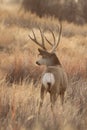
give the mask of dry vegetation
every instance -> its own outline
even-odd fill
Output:
[[[55,109],[56,117],[55,122],[54,122],[50,108],[49,97],[49,93],[45,99],[41,114],[39,122],[36,118],[38,106],[40,86],[39,79],[44,67],[39,67],[35,65],[35,60],[36,62],[38,52],[37,51],[37,46],[30,40],[28,36],[31,32],[32,26],[36,32],[38,39],[40,39],[39,34],[38,27],[39,25],[50,40],[51,38],[51,34],[49,34],[49,28],[53,29],[53,30],[57,36],[57,29],[58,21],[53,18],[47,18],[45,17],[41,19],[35,15],[30,13],[25,13],[23,10],[19,11],[17,7],[17,9],[12,9],[6,10],[2,8],[0,11],[0,130],[86,130],[87,128],[87,36],[87,25],[81,26],[74,25],[73,23],[70,24],[66,22],[63,22],[63,30],[62,35],[61,42],[57,51],[57,55],[58,55],[61,62],[68,75],[69,79],[69,85],[66,93],[64,106],[63,111],[59,99],[55,105]]]

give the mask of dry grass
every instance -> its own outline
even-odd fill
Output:
[[[86,123],[87,125],[87,100],[86,102],[87,96],[86,92],[87,90],[87,36],[86,38],[87,32],[87,25],[84,25],[83,27],[72,24],[68,24],[67,22],[63,22],[63,33],[59,47],[56,53],[61,61],[61,62],[69,77],[69,85],[65,97],[65,101],[63,110],[59,99],[55,106],[55,112],[56,116],[54,121],[50,108],[49,93],[45,98],[44,104],[42,110],[39,121],[37,121],[37,114],[39,98],[40,90],[40,85],[39,80],[42,73],[45,67],[39,67],[34,64],[38,56],[37,47],[29,38],[27,34],[31,34],[31,29],[33,26],[39,40],[40,40],[39,33],[37,27],[40,26],[44,32],[48,39],[52,40],[51,35],[49,32],[49,28],[54,30],[57,37],[57,29],[58,21],[54,18],[45,18],[47,17],[41,19],[35,15],[30,13],[26,13],[22,10],[18,12],[14,9],[10,11],[11,10],[6,10],[2,8],[0,11],[0,130],[86,130],[87,128]],[[46,44],[49,50],[51,48]]]

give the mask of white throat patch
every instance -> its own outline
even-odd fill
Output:
[[[51,73],[45,73],[42,78],[42,83],[45,87],[47,90],[48,86],[48,84],[49,82],[51,86],[49,87],[52,87],[55,83],[55,78],[53,74]]]

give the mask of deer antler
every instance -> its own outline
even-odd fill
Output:
[[[33,41],[43,49],[46,50],[46,48],[44,42],[44,36],[46,40],[52,47],[51,53],[53,53],[56,49],[59,44],[60,40],[60,38],[62,31],[62,23],[60,21],[60,28],[58,25],[59,34],[57,42],[56,41],[55,35],[54,34],[52,30],[50,28],[49,30],[51,33],[53,37],[54,43],[53,44],[47,39],[45,35],[43,35],[43,33],[39,27],[39,30],[41,35],[42,43],[41,45],[37,40],[37,39],[33,30],[32,29],[33,37],[29,36],[31,35],[28,35],[31,40]]]
[[[62,23],[60,22],[59,34],[57,42],[55,43],[53,47],[51,52],[54,52],[59,44],[60,40],[60,38],[62,31]]]
[[[56,49],[59,44],[60,40],[60,38],[62,31],[62,23],[60,21],[60,28],[58,25],[59,34],[57,42],[56,41],[55,35],[54,34],[52,30],[50,28],[50,31],[52,35],[54,40],[54,44],[51,43],[46,37],[47,36],[44,36],[47,42],[52,46],[53,46],[51,52],[53,53]]]
[[[55,36],[52,30],[50,28],[49,30],[51,33],[53,37],[54,41],[55,44],[55,39],[56,41]],[[44,36],[45,38],[48,43],[52,46],[54,45],[47,39],[45,35]]]
[[[28,35],[30,39],[36,43],[38,45],[45,50],[46,50],[45,43],[44,45],[44,40],[43,33],[39,27],[40,35],[41,33],[42,44],[39,43],[36,38],[34,31],[32,29],[33,37],[35,38],[33,38],[29,35]]]

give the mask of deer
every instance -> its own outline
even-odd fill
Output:
[[[59,32],[58,38],[57,40],[53,31],[49,29],[49,30],[51,33],[53,38],[53,42],[49,41],[47,37],[44,34],[40,28],[39,29],[41,37],[41,41],[43,42],[38,42],[37,38],[36,37],[35,33],[32,28],[32,32],[33,36],[32,38],[30,34],[29,37],[35,44],[36,44],[41,48],[38,48],[39,55],[42,57],[36,61],[36,64],[39,65],[45,65],[46,68],[45,69],[42,75],[41,74],[41,79],[40,96],[40,101],[38,111],[38,113],[39,115],[43,104],[44,98],[47,92],[51,95],[50,96],[51,109],[53,113],[53,108],[58,97],[59,95],[60,97],[62,106],[64,102],[64,98],[65,92],[67,88],[68,84],[68,80],[67,75],[63,68],[59,59],[56,53],[56,50],[60,42],[60,39],[62,31],[62,26],[61,22],[59,27],[58,25],[58,31],[59,29],[58,33]],[[49,52],[47,49],[45,45],[45,41],[47,41],[47,43],[51,46],[51,50]]]

